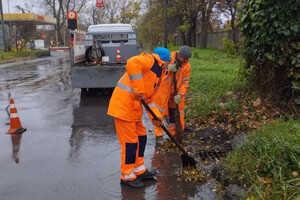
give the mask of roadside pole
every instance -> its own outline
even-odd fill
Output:
[[[5,35],[4,20],[3,15],[2,0],[0,0],[0,4],[1,18],[2,29],[3,37],[4,50],[6,53],[7,49],[6,40]]]
[[[167,24],[167,8],[168,0],[165,0],[165,14],[164,29],[164,47],[167,48],[168,40]]]

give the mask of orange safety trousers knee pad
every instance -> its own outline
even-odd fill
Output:
[[[121,148],[121,174],[120,178],[125,181],[128,181],[136,179],[136,176],[141,174],[146,171],[144,160],[144,153],[147,140],[147,136],[146,129],[141,121],[126,121],[118,118],[114,118],[115,120],[115,125],[117,134]]]

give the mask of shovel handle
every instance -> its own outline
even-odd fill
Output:
[[[184,155],[189,156],[188,154],[175,139],[170,133],[168,129],[162,124],[161,127],[169,137],[176,145],[181,151]],[[141,102],[146,109],[152,116],[154,119],[160,121],[160,120],[155,114],[152,110],[144,100],[143,98],[141,101]]]
[[[175,117],[176,121],[175,123],[177,128],[177,126],[179,127],[181,131],[180,130],[180,134],[184,134],[182,132],[183,130],[180,122],[177,121],[180,120],[179,108],[178,104],[174,103],[176,104],[176,114],[177,114],[179,115],[175,115],[176,119]],[[176,72],[173,72],[173,80],[175,95],[179,94],[178,93],[177,87]]]

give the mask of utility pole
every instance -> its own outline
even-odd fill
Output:
[[[8,51],[11,45],[12,39],[12,30],[10,16],[10,8],[9,1],[11,0],[7,0],[8,6],[8,15],[9,13],[8,17],[9,15],[8,21],[9,19],[9,32],[8,47]]]
[[[6,53],[7,49],[7,48],[5,36],[4,21],[3,15],[2,0],[0,0],[0,4],[1,18],[2,29],[3,37],[4,50]]]
[[[165,0],[165,14],[164,29],[164,47],[167,48],[168,40],[167,24],[167,8],[168,0]]]

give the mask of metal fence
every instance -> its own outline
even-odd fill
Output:
[[[232,39],[232,31],[223,31],[219,32],[207,33],[206,47],[209,48],[216,48],[220,49],[223,48],[222,38]],[[175,35],[174,36],[174,45],[178,46],[182,46],[183,44],[182,36],[177,34]],[[196,35],[196,47],[200,47],[201,45],[201,34],[199,33],[197,34]],[[237,41],[240,43],[242,40],[240,32],[237,32]]]

